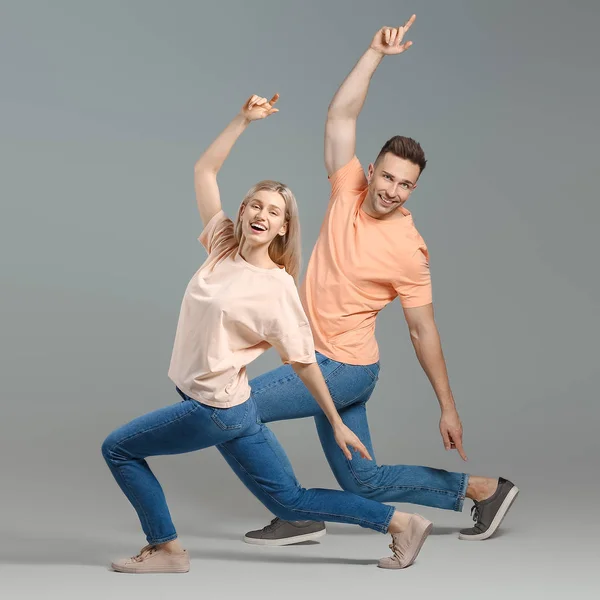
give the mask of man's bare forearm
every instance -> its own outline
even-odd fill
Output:
[[[384,55],[370,48],[369,48],[359,60],[337,91],[329,106],[328,114],[328,118],[353,119],[357,119],[365,101],[372,76],[382,60]]]
[[[441,346],[441,343],[437,327],[430,326],[417,333],[411,331],[411,338],[417,357],[433,388],[439,403],[442,410],[455,410],[455,405],[454,400],[450,386],[446,365]]]

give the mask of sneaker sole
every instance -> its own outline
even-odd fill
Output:
[[[487,539],[495,533],[501,524],[511,506],[519,493],[519,489],[514,485],[509,492],[496,514],[489,528],[484,533],[473,535],[467,535],[459,533],[458,539],[470,541],[479,541]]]
[[[403,569],[407,568],[413,564],[421,550],[424,543],[431,532],[434,524],[430,522],[423,532],[420,540],[413,553],[410,560],[403,566],[401,566],[396,562],[397,566],[383,566],[380,564],[378,564],[378,568],[391,569]]]
[[[142,568],[128,567],[124,567],[111,563],[111,567],[114,571],[122,573],[137,574],[167,573],[185,573],[189,572],[190,566],[177,568],[167,567],[162,568],[158,566],[151,568]]]
[[[424,543],[431,532],[433,527],[433,523],[429,523],[429,524],[424,531],[420,541],[411,559],[408,563],[405,568],[413,564],[421,550]]]
[[[322,529],[322,530],[308,534],[306,534],[290,537],[278,539],[267,539],[253,538],[246,536],[243,537],[245,543],[254,545],[273,546],[285,546],[318,539],[322,537],[326,534],[326,529]]]

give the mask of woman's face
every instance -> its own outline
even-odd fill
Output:
[[[285,235],[287,228],[285,216],[285,199],[277,192],[266,190],[259,190],[246,204],[242,209],[241,219],[242,225],[242,233],[247,243],[251,245],[269,245],[277,235]]]

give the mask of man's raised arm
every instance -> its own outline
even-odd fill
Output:
[[[325,165],[329,176],[350,161],[355,154],[356,134],[356,121],[366,98],[371,78],[385,55],[393,55],[402,53],[412,45],[412,41],[402,42],[406,33],[413,23],[416,17],[413,15],[404,25],[398,28],[384,27],[376,33],[369,47],[339,88],[329,106],[325,130]]]

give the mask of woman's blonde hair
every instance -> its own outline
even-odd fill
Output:
[[[301,245],[300,224],[297,203],[294,195],[288,186],[280,182],[271,180],[263,180],[254,185],[246,194],[240,206],[234,230],[235,239],[240,245],[243,241],[241,217],[243,209],[256,193],[262,190],[278,192],[285,201],[285,221],[288,227],[284,236],[277,235],[270,244],[268,250],[270,258],[277,264],[284,266],[286,272],[292,276],[297,285],[301,266]]]

